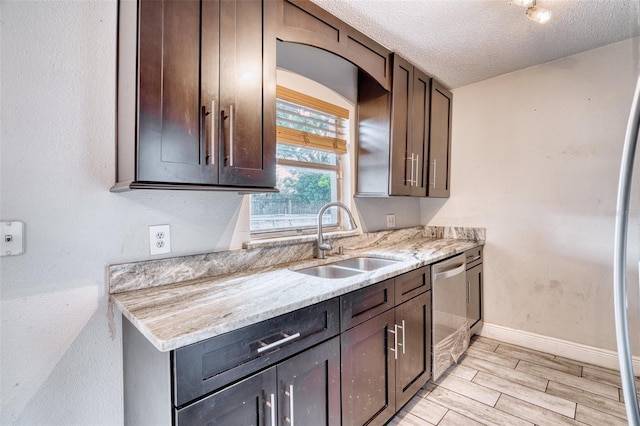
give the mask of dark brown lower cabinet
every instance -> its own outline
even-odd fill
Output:
[[[256,425],[265,425],[269,426],[298,424],[303,425],[340,425],[340,340],[336,337],[321,344],[303,352],[277,365],[230,386],[182,409],[176,410],[176,425],[214,425],[219,426]]]
[[[340,338],[335,337],[282,363],[277,366],[278,390],[278,425],[340,425]]]
[[[398,358],[396,362],[396,411],[407,403],[429,379],[431,370],[431,291],[428,291],[396,307],[395,311],[396,323],[404,328],[398,332],[402,335],[402,346],[398,351]]]
[[[405,404],[411,399],[430,377],[431,319],[431,292],[428,291],[346,331],[341,334],[342,372],[342,425],[384,425]]]
[[[382,425],[395,414],[395,365],[394,354],[389,351],[389,341],[390,331],[394,330],[394,310],[389,310],[341,334],[342,370],[342,425]]]
[[[160,352],[127,319],[123,320],[124,412],[125,425],[183,426],[202,425],[232,425],[289,426],[294,425],[333,426],[384,425],[412,398],[431,376],[431,296],[430,267],[427,266],[322,302],[168,352]]]
[[[482,326],[482,298],[483,276],[483,247],[479,246],[465,252],[467,268],[466,272],[467,286],[467,303],[466,316],[470,326],[470,332],[472,335],[478,332]]]
[[[276,381],[276,366],[264,371],[226,388],[196,403],[176,411],[176,425],[210,425],[223,426],[250,425],[273,425],[271,409],[275,409]]]
[[[481,293],[482,285],[483,265],[479,264],[467,270],[466,274],[468,290],[467,299],[467,319],[469,320],[470,326],[473,329],[476,324],[482,319],[481,310]]]

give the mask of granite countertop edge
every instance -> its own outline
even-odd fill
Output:
[[[167,352],[324,301],[359,289],[436,262],[482,245],[485,241],[424,238],[418,241],[413,240],[384,247],[366,248],[352,251],[345,255],[331,257],[323,260],[311,259],[255,270],[157,287],[112,294],[109,299],[135,327],[161,352]],[[360,256],[369,256],[397,260],[393,265],[341,279],[325,279],[298,273],[297,270]]]

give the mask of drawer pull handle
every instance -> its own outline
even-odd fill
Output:
[[[286,337],[270,344],[266,344],[266,346],[263,342],[259,342],[263,345],[262,347],[257,349],[257,352],[260,353],[271,349],[275,347],[285,343],[296,339],[300,337],[300,333],[299,332],[297,333],[292,335],[288,335],[284,333],[282,334]]]
[[[472,262],[480,259],[481,257],[481,255],[476,255],[478,256],[471,256],[467,257],[466,261],[468,262]]]

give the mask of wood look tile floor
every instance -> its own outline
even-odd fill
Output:
[[[615,371],[579,362],[481,337],[474,336],[467,352],[457,365],[453,365],[437,382],[429,381],[389,424],[394,426],[431,425],[445,426],[492,425],[587,425],[602,426],[627,425],[619,374]],[[640,390],[640,379],[636,378],[636,386]]]

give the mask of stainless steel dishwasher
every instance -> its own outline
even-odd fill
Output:
[[[438,379],[452,363],[457,361],[467,348],[470,340],[469,325],[466,316],[466,298],[467,294],[466,279],[466,262],[464,253],[432,265],[433,319],[433,359],[432,366],[433,380]]]

